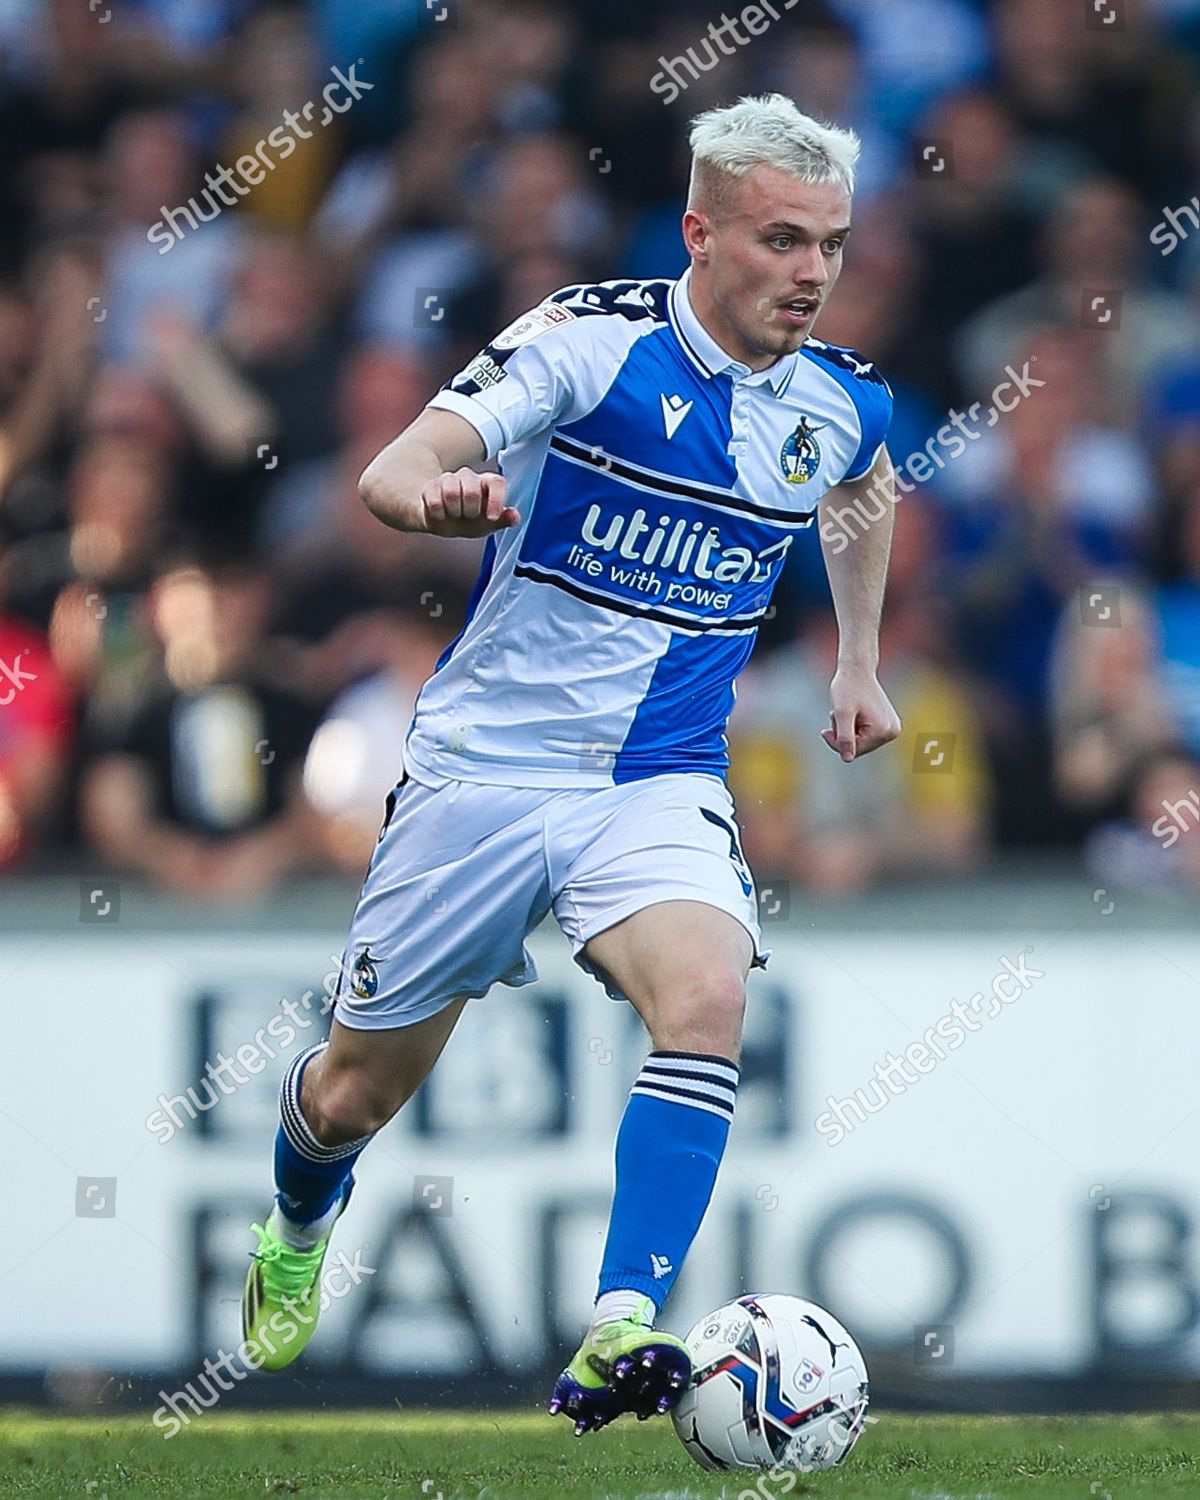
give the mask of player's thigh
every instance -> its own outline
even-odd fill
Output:
[[[658,1050],[711,1053],[722,1058],[736,1058],[741,1047],[741,1025],[745,1002],[745,979],[754,956],[754,946],[744,926],[726,912],[701,901],[659,901],[623,919],[588,941],[583,953],[590,964],[604,972],[637,1011]]]
[[[754,945],[744,924],[725,911],[699,900],[668,900],[648,905],[589,939],[583,951],[589,963],[605,972],[638,1010],[657,1049],[703,1052],[735,1059],[740,1049],[746,977],[754,957]]]
[[[411,1025],[392,1029],[361,1030],[347,1027],[334,1020],[327,1048],[306,1068],[302,1088],[302,1107],[311,1126],[322,1144],[335,1144],[358,1138],[381,1128],[407,1101],[426,1078],[451,1035],[466,1002],[462,999],[451,1002],[437,1013]]]
[[[741,851],[732,797],[718,778],[691,773],[671,773],[615,786],[580,801],[552,829],[554,849],[566,851],[567,862],[554,903],[555,915],[570,941],[576,961],[600,978],[612,999],[628,999],[642,1015],[658,1048],[736,1055],[740,1040],[747,968],[765,965],[770,953],[759,951],[761,934],[752,876]]]

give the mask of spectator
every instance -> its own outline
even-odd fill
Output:
[[[1083,28],[1075,0],[1002,0],[995,10],[996,60],[1004,92],[1029,147],[1028,179],[1041,183],[1047,208],[1072,178],[1097,169],[1121,178],[1134,190],[1154,198],[1175,194],[1186,179],[1186,118],[1195,90],[1187,64],[1160,47],[1147,7],[1133,8],[1118,35],[1102,26]]]
[[[1183,297],[1152,285],[1144,275],[1144,209],[1130,188],[1111,179],[1089,178],[1067,191],[1047,222],[1041,244],[1042,273],[1027,286],[984,307],[962,327],[957,340],[959,370],[964,387],[975,396],[991,388],[1006,364],[1027,359],[1031,335],[1039,326],[1087,330],[1113,389],[1114,415],[1126,421],[1143,409],[1147,386],[1155,370],[1170,359],[1200,349],[1200,338]]]
[[[291,574],[306,567],[326,567],[349,547],[347,531],[356,538],[363,532],[356,483],[367,461],[416,417],[435,387],[421,361],[379,346],[360,346],[343,366],[331,414],[336,447],[306,463],[290,463],[275,486],[263,523],[262,540]],[[339,615],[356,605],[352,595],[337,604]],[[404,545],[404,539],[396,537],[396,546]]]
[[[984,305],[1015,292],[1036,276],[1037,219],[1019,190],[1024,177],[1020,138],[1011,116],[994,93],[978,90],[945,99],[936,106],[916,135],[914,150],[926,141],[935,154],[929,165],[942,162],[942,173],[919,178],[914,223],[914,260],[920,272],[914,300],[921,309],[921,353],[939,361],[932,374],[946,405],[962,401],[963,389],[944,363],[960,326]]]
[[[271,168],[260,168],[261,180],[251,183],[238,211],[268,227],[293,232],[302,230],[313,217],[338,166],[348,122],[321,103],[321,90],[331,77],[318,66],[306,16],[290,8],[272,7],[252,15],[240,34],[234,54],[233,88],[242,109],[222,133],[219,160],[231,164],[246,155],[252,156],[284,119],[285,111],[294,111],[301,119],[294,151],[271,153]],[[339,95],[334,98],[339,110],[354,107]],[[311,100],[311,118],[302,113]]]
[[[446,361],[447,376],[464,367],[480,349],[492,341],[498,331],[514,322],[551,293],[563,287],[588,280],[587,266],[552,247],[542,247],[487,267],[482,278],[471,283],[452,301],[449,311],[450,332],[455,336],[454,353]]]
[[[1124,585],[1106,590],[1093,607],[1087,598],[1072,600],[1064,609],[1051,668],[1051,705],[1057,789],[1064,802],[1092,823],[1117,816],[1139,767],[1178,742],[1178,727],[1170,706],[1160,665],[1161,649],[1154,612],[1138,589]]]
[[[469,225],[470,196],[480,191],[494,132],[493,116],[498,78],[476,35],[466,32],[429,41],[413,58],[413,119],[390,153],[350,163],[336,181],[317,221],[322,240],[357,285],[356,330],[368,339],[427,349],[441,343],[438,310],[482,265],[482,254]],[[439,299],[427,305],[425,296]]]
[[[1054,793],[1047,722],[1051,641],[1064,608],[1078,603],[1079,591],[1144,566],[1150,543],[1149,513],[1155,497],[1152,472],[1132,433],[1104,420],[1104,387],[1099,370],[1084,378],[1087,335],[1077,329],[1030,336],[1028,370],[1042,383],[980,430],[940,477],[948,542],[943,578],[953,605],[952,634],[963,643],[964,658],[985,686],[980,700],[999,788],[1000,834],[1006,843],[1043,845],[1073,838],[1073,822]],[[1016,399],[1006,390],[1004,405]]]
[[[259,440],[274,439],[283,475],[291,466],[328,455],[336,447],[335,392],[344,352],[344,337],[335,320],[332,307],[334,292],[308,242],[296,235],[257,233],[249,239],[236,268],[217,333],[217,348],[265,406]]]
[[[1200,757],[1200,484],[1196,484],[1168,520],[1170,567],[1154,595],[1156,625],[1161,645],[1161,671],[1169,706],[1179,727],[1180,738],[1193,755]]]
[[[68,686],[56,666],[45,637],[28,622],[9,612],[5,602],[6,557],[0,544],[0,872],[30,857],[54,822],[65,789],[68,760],[74,740],[73,705]]]
[[[902,9],[884,0],[833,0],[835,11],[856,27],[862,47],[862,63],[868,84],[880,110],[899,136],[905,134],[912,121],[933,99],[981,76],[988,65],[986,26],[976,7],[967,0],[910,0]]]
[[[104,347],[107,357],[133,363],[143,359],[150,319],[166,310],[207,332],[215,325],[237,258],[242,233],[232,212],[196,199],[203,174],[190,149],[181,115],[169,110],[152,110],[121,117],[108,137],[102,166],[109,199],[109,226],[105,238]]]
[[[110,129],[146,98],[145,83],[123,73],[121,43],[112,35],[118,28],[98,25],[94,13],[70,0],[46,0],[34,24],[22,26],[21,44],[28,49],[18,77],[6,76],[0,119],[0,272],[11,277],[38,246],[36,229],[46,226],[48,199],[62,205],[62,189],[69,178],[88,203],[96,191],[90,175],[97,148]]]
[[[248,562],[174,565],[157,578],[151,597],[152,620],[163,650],[163,675],[122,729],[99,744],[82,783],[82,815],[87,833],[100,855],[116,869],[137,873],[178,894],[210,900],[240,900],[264,895],[282,878],[314,862],[314,820],[301,790],[300,771],[314,724],[310,709],[292,692],[268,680],[261,651],[270,608],[270,581]]]
[[[452,581],[432,574],[412,591],[405,606],[381,613],[378,646],[380,668],[350,685],[334,701],[314,735],[304,767],[304,788],[321,821],[320,838],[334,865],[350,873],[360,874],[366,867],[377,836],[384,800],[403,772],[402,749],[420,688],[433,673],[465,612],[465,598]]]
[[[95,363],[97,327],[92,310],[97,302],[98,266],[81,250],[59,248],[36,257],[29,266],[27,294],[12,307],[14,344],[10,357],[24,379],[7,393],[0,430],[0,507],[6,520],[19,533],[55,525],[62,520],[61,495],[56,484],[72,426],[77,426],[89,394]]]
[[[1163,749],[1139,765],[1133,776],[1129,815],[1106,823],[1091,836],[1085,849],[1089,873],[1109,886],[1149,890],[1200,888],[1200,761],[1180,749]]]

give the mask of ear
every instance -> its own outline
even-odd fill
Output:
[[[693,261],[700,264],[706,263],[709,257],[708,245],[711,232],[711,221],[708,215],[689,208],[685,212],[682,222],[682,230],[685,247]]]

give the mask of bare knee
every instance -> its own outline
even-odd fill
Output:
[[[405,1100],[380,1087],[365,1069],[351,1066],[331,1069],[327,1064],[310,1078],[314,1068],[307,1069],[303,1082],[302,1109],[313,1133],[322,1145],[333,1146],[345,1144],[376,1132],[392,1118]]]
[[[649,1018],[649,1028],[655,1049],[705,1053],[736,1061],[740,1053],[746,994],[744,978],[733,969],[719,970],[672,986],[669,992],[657,997]]]

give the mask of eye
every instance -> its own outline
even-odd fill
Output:
[[[822,248],[825,253],[831,255],[838,253],[842,248],[844,244],[844,238],[832,238],[825,241]]]
[[[785,234],[780,234],[773,237],[769,242],[773,247],[785,250],[790,248],[794,242],[792,236]]]

